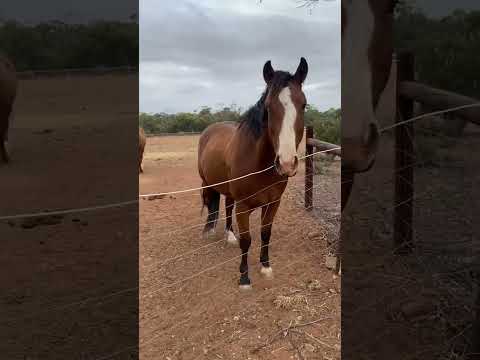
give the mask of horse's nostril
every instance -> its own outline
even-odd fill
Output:
[[[294,159],[294,168],[297,168],[298,164],[298,160],[299,162],[298,157],[299,156],[295,156]]]

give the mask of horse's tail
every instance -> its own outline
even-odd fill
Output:
[[[220,193],[212,188],[205,188],[201,190],[202,200],[202,215],[203,213],[203,207],[207,207],[208,211],[208,215],[207,222],[212,228],[215,227],[217,221],[219,216],[220,200]]]

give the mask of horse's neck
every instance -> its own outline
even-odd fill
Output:
[[[266,131],[265,131],[257,141],[256,147],[257,151],[256,151],[258,163],[261,167],[265,168],[273,165],[275,158],[275,152]]]
[[[266,131],[258,138],[254,138],[252,134],[245,129],[241,129],[237,139],[235,152],[250,165],[246,165],[251,168],[251,171],[259,171],[273,165],[275,158],[275,153],[273,147],[270,142]]]

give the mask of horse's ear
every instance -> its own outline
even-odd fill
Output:
[[[306,58],[301,57],[300,63],[298,67],[294,76],[294,79],[300,84],[302,84],[306,78],[306,77],[308,73],[308,65],[306,60],[304,59]]]
[[[274,70],[271,64],[271,62],[269,59],[265,64],[263,68],[263,75],[264,79],[267,84],[271,81],[274,75]]]

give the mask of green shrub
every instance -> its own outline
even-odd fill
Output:
[[[314,106],[308,105],[305,114],[305,124],[308,126],[313,126],[314,130],[314,137],[323,141],[335,144],[341,144],[341,109],[330,109],[324,112],[320,112]]]

